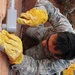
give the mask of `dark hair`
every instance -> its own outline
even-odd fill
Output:
[[[58,32],[57,35],[56,41],[54,45],[56,46],[55,49],[56,50],[60,50],[61,52],[61,54],[56,54],[56,56],[60,57],[58,58],[69,60],[75,58],[75,34],[68,32]]]

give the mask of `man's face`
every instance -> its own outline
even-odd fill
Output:
[[[42,41],[42,45],[45,47],[47,45],[48,45],[48,49],[51,55],[53,55],[53,57],[58,59],[59,58],[55,55],[61,54],[62,53],[58,50],[55,50],[56,45],[55,47],[54,43],[56,42],[57,34],[54,34],[50,36],[48,40],[46,40]]]

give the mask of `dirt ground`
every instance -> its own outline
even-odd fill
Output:
[[[69,20],[73,27],[74,29],[75,27],[75,0],[48,0],[50,1],[58,8],[59,8],[61,13],[65,15]],[[26,36],[25,32],[28,27],[26,26],[22,26],[21,29],[21,36],[23,43],[24,53],[25,51],[25,50],[33,46],[38,44],[39,43],[34,41],[36,40],[30,38]],[[24,12],[34,7],[36,2],[36,0],[23,0],[22,3],[22,11]],[[50,25],[47,21],[45,24],[45,26],[49,26]]]

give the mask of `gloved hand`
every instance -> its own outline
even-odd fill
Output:
[[[22,62],[23,54],[22,55],[23,50],[22,47],[22,43],[20,39],[20,38],[13,34],[9,34],[6,30],[2,30],[2,32],[0,32],[0,45],[4,47],[4,51],[8,57],[11,64],[18,64]]]
[[[21,17],[17,19],[17,22],[24,25],[35,26],[39,26],[37,25],[43,24],[48,20],[48,16],[46,12],[45,11],[40,9],[32,8],[31,10],[26,12],[27,13],[23,13],[19,16]]]
[[[67,68],[64,70],[63,69],[63,74],[61,75],[74,75],[75,73],[75,63],[73,64],[72,64]]]

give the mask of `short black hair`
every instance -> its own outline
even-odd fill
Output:
[[[54,45],[56,46],[55,49],[56,50],[60,50],[61,52],[61,54],[57,54],[55,55],[62,59],[70,60],[74,58],[75,58],[75,34],[74,34],[70,32],[58,32],[57,35],[56,41]]]

